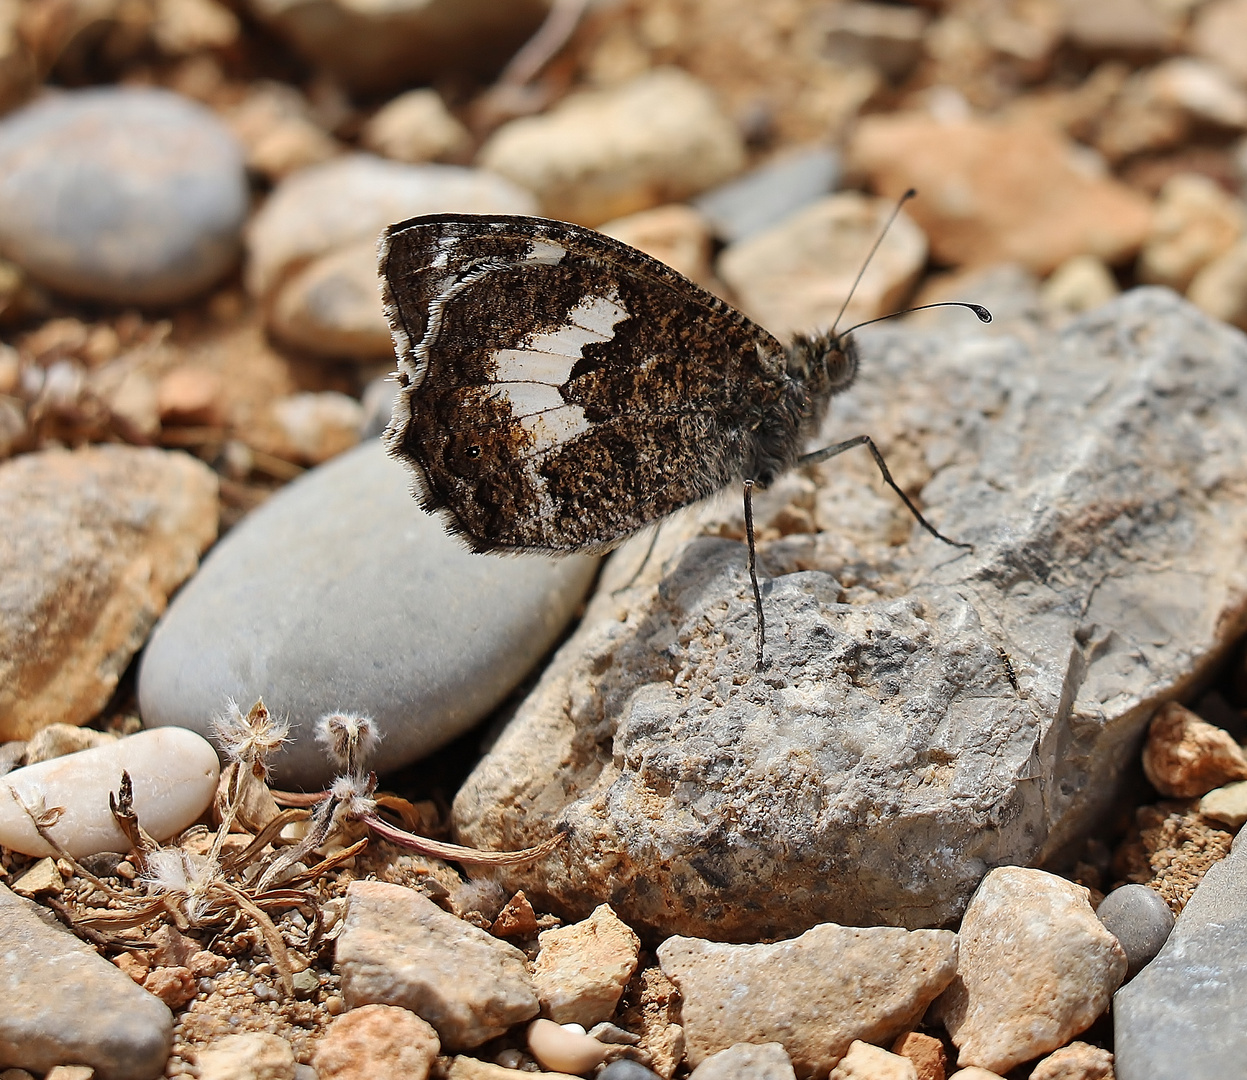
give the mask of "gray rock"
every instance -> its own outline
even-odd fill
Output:
[[[0,120],[0,251],[47,285],[71,295],[126,304],[169,304],[195,296],[226,273],[236,263],[249,197],[241,146],[210,111],[191,101],[160,89],[107,87],[48,96]]]
[[[733,945],[677,936],[667,939],[656,951],[663,972],[680,990],[688,1063],[696,1069],[710,1056],[739,1043],[781,1043],[799,1077],[826,1076],[856,1039],[882,1044],[913,1028],[933,999],[947,986],[957,970],[957,937],[943,930],[906,931],[889,927],[854,928],[823,924],[794,939],[765,944]]]
[[[436,1029],[444,1051],[468,1050],[507,1031],[511,1026],[537,1016],[540,1005],[521,951],[444,911],[415,890],[389,883],[354,881],[348,888],[345,924],[336,946],[336,961],[342,976],[342,993],[350,1008],[365,1004],[395,1005],[411,1010]]]
[[[173,1018],[170,1009],[54,921],[52,916],[0,885],[0,1001],[0,1067],[23,1068],[41,1073],[58,1064],[84,1064],[93,1067],[99,1080],[148,1080],[161,1075],[172,1045]]]
[[[922,533],[882,483],[866,452],[844,454],[809,476],[788,476],[756,506],[768,633],[766,671],[752,674],[755,624],[741,543],[740,494],[665,525],[646,569],[624,593],[649,538],[624,548],[610,564],[585,619],[455,800],[460,839],[484,847],[537,842],[563,823],[569,841],[537,865],[507,870],[506,884],[578,917],[605,900],[634,928],[742,939],[796,932],[821,919],[855,924],[944,925],[956,919],[988,866],[1053,859],[1095,823],[1111,801],[1157,701],[1189,687],[1243,630],[1247,525],[1247,340],[1164,290],[1137,290],[1049,335],[1020,324],[1013,333],[967,339],[894,330],[863,333],[860,383],[834,403],[824,442],[869,432],[939,529],[975,548],[961,553]],[[685,543],[704,528],[722,535]]]
[[[24,739],[53,723],[85,724],[104,708],[135,653],[140,649],[174,589],[196,570],[199,555],[216,537],[218,521],[217,478],[207,466],[183,453],[123,446],[96,446],[71,452],[57,449],[25,454],[0,465],[0,621],[0,740]]]
[[[1117,938],[1128,959],[1126,979],[1131,979],[1160,952],[1174,926],[1174,917],[1169,907],[1157,892],[1142,884],[1127,884],[1110,892],[1097,909],[1096,914],[1107,929]]]
[[[355,92],[372,93],[434,82],[442,77],[490,79],[537,28],[549,7],[545,0],[389,0],[384,4],[362,4],[348,0],[247,0],[251,10],[288,40],[303,57],[328,71]]]
[[[1229,856],[1210,868],[1177,920],[1170,937],[1155,959],[1113,997],[1115,1073],[1118,1080],[1214,1080],[1239,1075],[1247,1054],[1247,1030],[1241,1022],[1242,1002],[1247,999],[1247,846],[1237,839]]]
[[[764,230],[836,188],[841,166],[839,154],[831,148],[813,147],[785,154],[743,175],[696,197],[692,203],[710,222],[717,236],[727,244]]]
[[[957,1062],[960,1067],[978,1066],[999,1074],[1062,1046],[1089,1027],[1104,1011],[1127,970],[1126,956],[1116,939],[1096,918],[1090,906],[1088,889],[1041,870],[1021,867],[997,867],[986,876],[969,903],[959,931],[958,973],[933,1010],[959,1050]]]
[[[771,1042],[759,1044],[740,1043],[718,1052],[703,1060],[690,1075],[690,1080],[795,1080],[795,1073],[789,1056],[780,1043]]]
[[[332,767],[313,737],[317,719],[336,709],[366,713],[376,721],[382,739],[371,766],[384,773],[429,753],[476,723],[506,696],[551,646],[573,613],[595,572],[596,560],[509,559],[473,555],[447,536],[438,520],[421,512],[410,494],[405,468],[387,457],[379,442],[348,452],[289,486],[240,524],[207,558],[200,572],[176,598],[146,648],[139,677],[140,708],[147,726],[180,725],[208,735],[210,719],[231,696],[245,708],[259,696],[275,714],[290,717],[293,739],[273,761],[282,784],[318,785],[330,779]]]

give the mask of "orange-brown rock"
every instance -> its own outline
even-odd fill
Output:
[[[923,113],[903,113],[863,119],[850,144],[850,164],[881,193],[896,198],[911,186],[921,193],[906,209],[927,234],[935,259],[958,267],[1015,261],[1043,275],[1077,254],[1092,254],[1113,265],[1134,256],[1149,233],[1152,211],[1146,198],[1103,173],[1070,140],[1051,127],[1038,122],[998,123],[974,119],[945,123]]]
[[[1247,757],[1227,731],[1201,720],[1196,714],[1175,702],[1169,702],[1161,707],[1153,718],[1143,752],[1143,767],[1148,779],[1164,796],[1185,798],[1200,796],[1231,781],[1247,779]]]

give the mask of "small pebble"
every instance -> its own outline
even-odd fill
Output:
[[[1148,779],[1164,796],[1184,798],[1200,796],[1230,781],[1247,779],[1247,757],[1228,732],[1205,721],[1192,711],[1175,702],[1168,702],[1160,707],[1151,721],[1142,756],[1143,768]]]
[[[129,772],[133,785],[134,808],[144,829],[159,841],[175,835],[193,823],[211,802],[218,783],[219,761],[211,744],[191,731],[173,727],[140,733],[107,746],[86,750],[14,771],[0,779],[0,845],[31,855],[43,856],[55,853],[36,831],[21,803],[37,811],[60,806],[65,811],[48,831],[72,856],[81,857],[107,851],[128,852],[131,845],[116,823],[109,808],[109,794],[118,790],[123,769]]]
[[[850,1046],[848,1052],[831,1072],[827,1080],[918,1080],[916,1066],[907,1058],[887,1051],[882,1048],[857,1039]]]
[[[1160,952],[1174,926],[1174,917],[1171,910],[1157,892],[1143,884],[1127,884],[1110,892],[1101,903],[1096,913],[1102,923],[1115,936],[1125,952],[1128,963],[1126,979],[1132,978]]]
[[[597,1074],[596,1080],[660,1080],[658,1074],[635,1061],[625,1058],[621,1058],[606,1065],[604,1069]]]
[[[1227,825],[1232,829],[1237,829],[1247,822],[1247,781],[1240,781],[1216,788],[1204,795],[1199,804],[1199,813]]]
[[[768,228],[833,190],[840,175],[840,157],[831,148],[817,147],[788,153],[696,197],[692,203],[709,221],[716,235],[726,243],[731,243]]]
[[[528,1045],[535,1058],[549,1070],[575,1074],[585,1073],[602,1062],[606,1054],[606,1047],[586,1034],[580,1025],[559,1025],[550,1020],[537,1019],[530,1024],[527,1034]]]
[[[471,144],[471,134],[446,108],[440,95],[434,89],[422,88],[406,92],[388,102],[364,126],[361,132],[361,142],[364,148],[393,160],[414,163],[437,160],[464,152]]]

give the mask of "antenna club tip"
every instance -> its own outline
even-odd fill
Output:
[[[993,317],[988,309],[980,305],[973,305],[969,305],[971,309],[982,323],[992,323]]]
[[[905,191],[901,198],[901,202],[904,202],[916,197],[918,193],[916,189],[911,187]]]

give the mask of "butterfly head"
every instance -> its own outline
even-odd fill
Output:
[[[855,380],[859,365],[858,352],[854,341],[846,335],[829,332],[809,334],[797,334],[786,349],[788,375],[804,386],[812,398],[824,400],[849,388]]]

